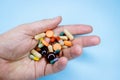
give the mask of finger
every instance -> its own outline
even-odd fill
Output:
[[[24,28],[30,29],[28,30],[32,33],[31,34],[35,35],[43,32],[49,29],[53,29],[57,27],[57,26],[61,21],[62,19],[59,15],[58,17],[51,19],[47,19],[35,22],[28,24],[23,25],[26,27]]]
[[[36,78],[44,76],[44,72],[46,67],[47,62],[46,62],[45,58],[43,58],[39,61],[35,61],[34,67],[35,65],[35,76]]]
[[[66,57],[61,57],[55,64],[51,65],[52,64],[47,64],[45,72],[45,76],[46,75],[58,72],[62,70],[66,67],[68,61]]]
[[[91,26],[87,25],[81,25],[77,24],[79,25],[69,25],[61,26],[55,29],[54,31],[57,35],[58,34],[64,30],[64,29],[68,29],[66,30],[70,31],[71,34],[84,34],[92,32],[92,30],[93,30]]]
[[[74,39],[72,43],[75,45],[78,44],[83,47],[94,46],[100,43],[100,38],[97,36],[85,36],[78,38]]]
[[[64,57],[69,58],[67,59],[72,59],[81,55],[82,53],[82,47],[94,46],[100,43],[100,38],[96,36],[84,36],[86,37],[81,37],[74,40],[73,40],[72,44],[73,42],[73,46],[71,48],[65,49],[64,48],[63,53]]]
[[[82,46],[78,45],[74,45],[70,48],[68,48],[63,50],[63,56],[69,59],[69,60],[77,57],[81,55],[82,53]]]

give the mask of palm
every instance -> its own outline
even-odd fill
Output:
[[[34,38],[35,34],[37,34],[41,32],[43,32],[48,29],[52,29],[53,27],[49,27],[47,23],[46,25],[47,27],[40,31],[38,31],[38,29],[34,30],[30,27],[32,26],[24,26],[16,28],[15,29],[10,31],[3,35],[10,35],[8,36],[3,36],[4,40],[4,42],[8,45],[4,46],[7,47],[7,50],[4,50],[7,52],[5,52],[6,54],[1,57],[9,62],[10,63],[5,63],[5,65],[8,65],[8,71],[12,71],[12,75],[19,74],[19,76],[15,76],[14,79],[27,80],[32,80],[45,75],[53,73],[60,71],[66,66],[67,60],[67,59],[71,59],[78,56],[82,51],[82,47],[88,46],[95,45],[99,43],[99,40],[93,43],[94,42],[90,42],[90,39],[93,38],[94,38],[94,36],[88,37],[76,38],[78,39],[73,40],[73,47],[66,49],[64,49],[62,53],[63,55],[64,56],[60,58],[58,62],[57,61],[54,65],[48,64],[47,64],[44,58],[37,62],[34,61],[29,59],[28,55],[29,55],[31,50],[36,46],[37,42]],[[91,27],[83,25],[81,25],[66,26],[55,28],[60,21],[49,26],[54,26],[54,31],[54,32],[58,34],[62,31],[63,31],[63,28],[67,28],[72,34],[80,34],[87,33],[91,32]],[[35,23],[31,25],[38,25],[38,23]],[[40,26],[40,28],[39,30],[42,28]],[[7,54],[8,52],[9,54],[9,55]],[[74,28],[75,27],[77,28]]]

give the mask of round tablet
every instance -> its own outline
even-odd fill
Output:
[[[54,34],[55,33],[51,30],[47,30],[49,31],[46,31],[46,36],[48,37],[52,37]]]
[[[56,50],[61,50],[61,45],[59,43],[55,43],[53,46],[53,48],[56,52]]]

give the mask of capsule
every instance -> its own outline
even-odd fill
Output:
[[[49,43],[44,40],[41,41],[42,43],[43,44],[46,46],[49,46]]]
[[[42,56],[40,53],[33,49],[31,52],[35,57],[41,58]]]
[[[59,58],[56,58],[52,60],[51,59],[50,64],[54,64],[55,62],[59,60]]]
[[[35,50],[38,52],[41,50],[38,46],[34,48],[36,49]]]
[[[72,42],[70,41],[64,41],[64,44],[69,47],[72,46]]]
[[[56,55],[60,53],[60,50],[58,48],[54,53],[55,55],[56,53]]]
[[[68,30],[64,29],[64,32],[69,39],[72,40],[75,38],[73,36]]]
[[[41,38],[45,37],[46,34],[44,33],[42,33],[37,35],[34,37],[37,41],[38,40]]]
[[[44,45],[41,49],[40,53],[42,56],[46,56],[48,52],[48,48],[45,46]]]
[[[39,59],[40,58],[33,56],[35,55],[30,54],[29,57],[31,59],[35,61],[38,61]]]
[[[56,58],[56,56],[53,52],[49,52],[46,57],[47,61],[49,62],[54,59]]]
[[[68,37],[66,36],[60,36],[60,39],[64,40],[68,40]]]
[[[65,46],[65,45],[61,47],[64,49],[68,48],[68,46]]]
[[[64,45],[64,41],[62,40],[57,41],[61,44],[59,45]]]
[[[63,36],[66,34],[63,32],[62,32],[58,35]]]
[[[53,49],[52,45],[49,45],[48,48],[49,52],[53,52]]]
[[[45,46],[41,43],[39,43],[38,46],[39,48],[43,48],[41,47]]]

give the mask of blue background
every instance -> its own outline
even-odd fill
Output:
[[[120,53],[119,48],[120,50],[119,42],[117,41],[120,41],[120,35],[119,37],[120,31],[120,0],[58,0],[60,1],[54,0],[0,0],[0,33],[3,33],[12,28],[20,24],[31,22],[38,20],[40,20],[46,18],[51,18],[60,15],[64,18],[61,24],[89,24],[93,26],[94,30],[90,35],[99,35],[101,38],[101,44],[98,46],[86,48],[85,47],[82,56],[79,57],[69,62],[65,70],[56,74],[51,75],[38,79],[41,80],[120,80]]]

